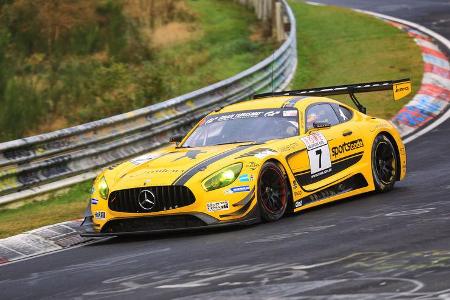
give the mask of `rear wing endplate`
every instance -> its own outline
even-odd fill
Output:
[[[307,89],[287,91],[258,94],[252,98],[255,99],[278,96],[324,96],[348,94],[360,112],[366,113],[366,108],[360,104],[354,94],[357,93],[376,92],[377,91],[392,90],[393,94],[393,99],[397,101],[411,93],[411,82],[409,78],[396,80],[365,83],[361,83],[345,85],[331,86]]]

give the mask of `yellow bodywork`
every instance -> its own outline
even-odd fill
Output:
[[[269,141],[258,145],[232,144],[193,148],[177,148],[175,144],[139,157],[103,171],[94,182],[91,209],[93,220],[93,230],[99,233],[108,221],[126,218],[147,217],[174,215],[198,215],[214,224],[243,220],[252,212],[258,209],[257,202],[258,194],[257,185],[260,168],[267,161],[274,161],[283,169],[288,179],[291,190],[291,209],[298,211],[329,202],[375,190],[371,164],[372,143],[378,134],[383,133],[389,136],[398,150],[400,173],[397,179],[402,180],[406,173],[406,156],[405,149],[399,134],[390,122],[363,114],[344,104],[326,97],[303,97],[292,106],[298,110],[300,136]],[[183,185],[190,189],[195,197],[195,202],[184,207],[170,208],[156,212],[127,213],[114,211],[109,208],[108,201],[100,195],[99,184],[104,177],[108,187],[108,196],[115,191],[139,187],[168,186],[174,184],[178,179],[200,163],[229,151],[233,153],[216,160],[191,174]],[[308,178],[309,162],[306,146],[303,138],[320,132],[327,140],[332,164],[345,162],[347,157],[357,157],[357,161],[332,175],[316,182]],[[336,103],[349,109],[353,114],[351,120],[328,128],[305,130],[305,112],[308,106],[320,102]],[[201,183],[213,173],[238,162],[244,164],[239,177],[229,186],[206,192]],[[245,111],[257,109],[279,108],[296,97],[282,96],[247,101],[225,107],[219,113]],[[357,174],[361,174],[367,183],[364,187],[338,193],[326,192],[328,188]],[[229,202],[227,206],[217,211],[212,211],[207,208],[217,203]],[[234,187],[244,187],[241,192],[229,192]],[[306,178],[304,182],[299,182],[294,175],[299,173],[298,178]]]

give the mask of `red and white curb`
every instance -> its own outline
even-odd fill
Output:
[[[411,101],[404,106],[390,121],[396,126],[403,138],[405,143],[409,142],[435,128],[450,117],[450,66],[449,61],[445,54],[440,50],[438,43],[450,51],[450,41],[439,34],[418,24],[405,20],[363,10],[354,9],[356,11],[371,15],[383,20],[400,29],[406,31],[409,36],[413,37],[417,45],[421,48],[424,65],[424,72],[420,88]]]
[[[420,32],[408,26],[396,22],[388,21],[392,25],[407,32],[410,36],[414,37],[415,41],[421,49],[424,63],[424,73],[421,86],[419,90],[410,102],[401,109],[396,116],[392,117],[392,121],[398,128],[403,136],[407,136],[414,132],[419,128],[424,126],[433,120],[449,107],[450,103],[450,65],[446,56],[435,43],[431,37]]]
[[[88,238],[80,237],[78,230],[80,226],[81,220],[77,220],[73,221],[69,221],[43,227],[0,240],[0,265],[41,255],[74,247],[79,245],[83,245],[93,240],[94,239]]]

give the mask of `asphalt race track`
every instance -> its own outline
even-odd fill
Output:
[[[450,119],[438,127],[408,144],[408,174],[406,180],[398,184],[392,192],[385,194],[370,194],[313,209],[282,220],[276,223],[210,231],[110,240],[0,267],[0,299],[31,298],[91,298],[95,299],[110,298],[185,298],[220,299],[231,298],[290,297],[302,299],[450,299],[450,134]],[[371,10],[417,22],[450,38],[450,11],[448,1],[417,1],[413,0],[391,1],[344,1],[323,1],[350,5],[358,3],[360,8]],[[444,19],[448,22],[441,27],[429,25]]]

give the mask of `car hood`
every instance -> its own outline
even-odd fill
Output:
[[[135,158],[114,168],[107,177],[114,179],[115,183],[114,190],[136,186],[170,185],[176,182],[180,178],[197,167],[206,166],[226,157],[236,157],[247,151],[251,151],[251,149],[261,147],[261,145],[237,144],[225,145],[207,147],[191,148],[181,148],[169,147],[161,150],[148,153]]]

